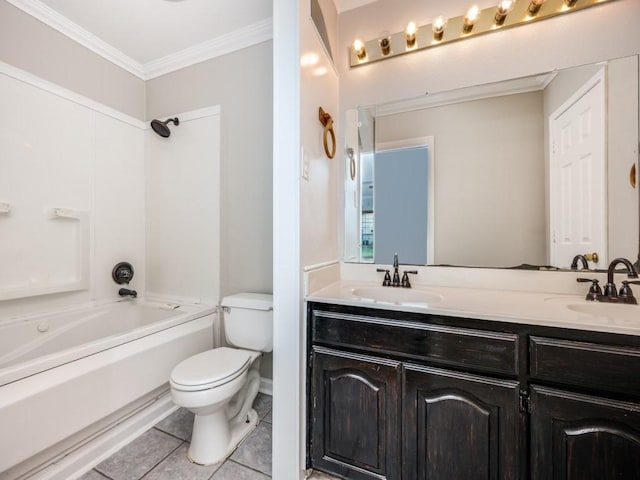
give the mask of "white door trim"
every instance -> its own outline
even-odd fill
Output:
[[[435,262],[435,161],[436,157],[435,152],[435,141],[433,136],[425,136],[421,137],[415,137],[399,140],[376,143],[375,152],[381,152],[406,148],[427,147],[429,153],[428,170],[428,182],[427,191],[428,195],[427,222],[427,264],[432,266]]]
[[[607,179],[607,134],[606,117],[607,113],[606,96],[607,89],[606,80],[606,66],[602,66],[600,70],[590,78],[572,95],[548,117],[549,149],[549,203],[550,225],[548,243],[549,243],[550,265],[568,265],[569,259],[558,259],[554,241],[556,222],[556,209],[552,207],[557,204],[557,192],[553,188],[552,170],[551,165],[555,155],[552,129],[555,121],[590,91],[599,85],[603,86],[603,94],[600,100],[604,119],[603,132],[604,136],[601,153],[603,161],[601,165],[600,177],[603,184],[604,197],[602,201],[602,207],[598,216],[595,220],[602,225],[603,233],[602,242],[603,246],[601,255],[603,264],[608,261],[608,229],[607,214],[608,210]]]

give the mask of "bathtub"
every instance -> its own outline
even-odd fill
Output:
[[[181,305],[159,301],[136,299],[116,302],[87,308],[71,309],[53,314],[8,320],[0,323],[0,479],[18,477],[14,472],[22,469],[16,466],[47,450],[52,450],[82,432],[92,433],[90,427],[148,395],[166,386],[171,369],[182,360],[196,353],[212,348],[214,341],[215,306]]]

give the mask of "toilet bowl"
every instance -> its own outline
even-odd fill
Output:
[[[256,425],[259,418],[252,406],[260,385],[259,363],[262,352],[271,351],[272,341],[272,295],[243,293],[224,298],[222,304],[225,314],[225,330],[227,342],[241,348],[221,347],[194,355],[180,363],[173,369],[170,379],[171,395],[175,404],[188,409],[194,413],[194,426],[188,454],[190,460],[195,463],[205,465],[216,463],[226,458]]]

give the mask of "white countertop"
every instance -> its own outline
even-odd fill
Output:
[[[395,303],[391,301],[378,301],[358,296],[353,291],[359,289],[390,289],[394,287],[381,287],[379,282],[338,280],[308,294],[305,300],[310,301],[343,305],[422,313],[544,326],[633,335],[640,335],[640,305],[618,305],[586,301],[584,295],[560,294],[506,290],[419,285],[411,289],[417,296],[422,292],[437,296],[436,301],[429,303],[410,301]]]

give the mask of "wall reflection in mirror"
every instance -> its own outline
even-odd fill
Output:
[[[602,269],[615,257],[639,258],[639,194],[635,187],[638,156],[638,56],[634,56],[584,66],[378,105],[347,112],[347,144],[357,142],[358,175],[345,181],[345,261],[389,264],[396,251],[402,263],[505,268],[568,269],[575,255],[597,253],[598,262],[590,261],[589,268]]]

